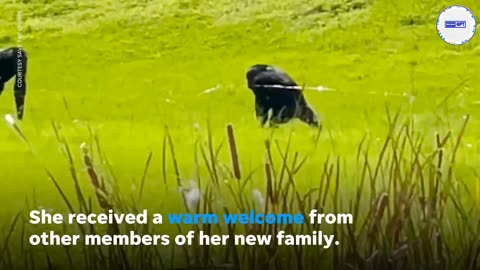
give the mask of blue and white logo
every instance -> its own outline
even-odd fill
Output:
[[[466,28],[466,21],[445,21],[445,28]]]
[[[473,38],[476,30],[476,21],[475,17],[471,11],[467,8],[463,6],[457,5],[447,7],[441,12],[437,20],[437,29],[438,33],[442,40],[450,44],[455,45],[461,45],[466,43]]]

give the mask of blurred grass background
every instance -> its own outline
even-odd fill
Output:
[[[460,128],[464,114],[472,115],[456,164],[459,173],[475,188],[480,151],[478,134],[480,127],[478,120],[480,101],[478,76],[480,61],[480,44],[477,36],[464,46],[451,46],[440,40],[435,28],[436,19],[441,10],[450,4],[463,4],[479,15],[480,11],[477,1],[434,1],[346,0],[342,1],[298,0],[273,1],[236,0],[88,1],[8,1],[2,0],[0,6],[0,46],[16,45],[17,12],[21,10],[24,40],[22,44],[29,54],[28,89],[25,119],[20,125],[39,154],[41,162],[52,171],[69,194],[73,194],[67,162],[53,131],[51,121],[55,121],[80,159],[78,146],[89,139],[88,125],[95,130],[118,178],[120,188],[128,192],[138,192],[140,178],[149,152],[153,152],[152,165],[146,177],[143,207],[159,210],[171,204],[163,186],[161,161],[164,126],[169,126],[183,180],[196,179],[193,156],[197,135],[206,136],[209,124],[216,145],[225,140],[224,126],[231,121],[235,128],[242,170],[254,173],[253,187],[264,187],[262,165],[266,131],[258,127],[254,118],[253,95],[247,90],[244,75],[249,65],[267,63],[280,66],[301,84],[330,86],[338,91],[329,93],[307,92],[307,99],[321,116],[324,127],[317,150],[304,164],[298,185],[308,187],[318,182],[320,165],[326,156],[340,155],[346,164],[354,164],[358,145],[367,134],[373,152],[379,150],[388,128],[385,112],[386,105],[395,110],[401,107],[405,115],[414,116],[416,129],[430,135]],[[0,210],[0,217],[9,217],[25,207],[25,199],[34,197],[35,207],[56,208],[62,200],[45,176],[41,163],[4,124],[0,129],[2,201],[7,202]],[[284,144],[293,130],[292,149],[303,155],[311,151],[315,132],[297,121],[275,130],[274,138]],[[0,99],[0,112],[4,114],[13,112],[12,81]],[[221,84],[221,91],[198,97],[201,91]],[[174,171],[170,167],[166,172],[170,186],[175,183]],[[355,175],[344,174],[343,183],[354,182]],[[228,161],[228,151],[221,151],[220,157]],[[88,180],[81,185],[88,188]]]

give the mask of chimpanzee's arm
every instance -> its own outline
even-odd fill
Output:
[[[268,119],[268,108],[264,107],[259,101],[257,97],[255,103],[255,108],[256,116],[262,127],[264,126]]]
[[[4,89],[4,85],[5,81],[4,83],[3,78],[1,74],[0,77],[0,95],[1,95]]]

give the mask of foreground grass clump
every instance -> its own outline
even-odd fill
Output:
[[[185,1],[181,0],[119,1],[7,0],[0,8],[0,45],[14,45],[17,35],[17,12],[22,10],[24,45],[31,57],[26,118],[20,130],[28,139],[26,146],[5,126],[0,127],[0,154],[5,160],[1,168],[3,206],[0,220],[10,220],[21,209],[25,210],[9,223],[3,222],[0,268],[14,269],[53,268],[116,269],[182,268],[307,269],[313,265],[336,269],[477,268],[478,220],[478,166],[480,125],[476,118],[480,114],[477,73],[480,63],[478,37],[461,47],[450,46],[441,40],[435,30],[435,21],[440,11],[451,3],[445,0],[405,1],[371,0],[275,0],[253,1],[219,0]],[[98,212],[111,208],[121,212],[138,212],[145,208],[158,212],[238,212],[253,209],[257,211],[307,212],[312,208],[327,212],[352,212],[356,220],[352,226],[257,226],[251,227],[200,226],[193,229],[214,233],[273,233],[281,229],[297,233],[318,229],[335,233],[342,244],[331,250],[308,247],[104,247],[64,247],[31,248],[27,241],[30,233],[53,229],[60,233],[127,233],[131,228],[140,233],[167,233],[172,235],[189,230],[190,226],[115,226],[41,227],[28,225],[28,211],[39,207],[58,212]],[[252,95],[246,88],[244,74],[248,66],[261,62],[275,64],[285,69],[302,85],[324,85],[339,90],[323,94],[308,92],[308,99],[321,115],[324,128],[320,134],[294,123],[273,131],[265,131],[255,126]],[[407,104],[411,121],[405,122],[398,116],[383,117],[385,101],[394,107]],[[11,81],[0,99],[1,114],[11,111]],[[476,1],[467,0],[460,2],[478,14]],[[466,135],[460,117],[466,114],[471,116]],[[208,95],[197,94],[216,85],[221,89]],[[233,123],[233,127],[225,129],[225,123]]]
[[[443,269],[451,268],[476,269],[478,252],[478,216],[480,210],[475,203],[475,195],[470,192],[472,184],[465,181],[456,169],[456,161],[469,118],[465,117],[464,122],[459,130],[436,135],[433,141],[415,130],[411,120],[403,121],[398,114],[387,114],[389,128],[379,152],[372,149],[367,137],[358,144],[355,166],[345,166],[341,156],[331,155],[319,164],[314,186],[307,189],[298,187],[298,176],[309,157],[290,150],[290,140],[283,146],[273,138],[265,138],[265,158],[260,170],[252,172],[242,171],[233,127],[228,125],[226,131],[226,146],[214,144],[209,130],[204,141],[200,135],[193,153],[196,158],[194,167],[207,172],[203,178],[199,172],[195,183],[189,183],[182,177],[177,164],[178,158],[167,127],[163,135],[162,170],[174,168],[178,193],[171,198],[169,211],[185,211],[195,213],[226,213],[245,212],[251,209],[261,212],[309,213],[312,208],[325,213],[353,213],[355,220],[351,225],[265,225],[246,226],[236,225],[212,225],[170,226],[134,225],[59,227],[56,232],[84,234],[127,233],[131,230],[141,234],[152,233],[173,235],[191,230],[212,234],[275,234],[280,230],[295,234],[308,234],[315,231],[333,232],[341,244],[329,250],[313,246],[226,246],[150,247],[137,246],[87,247],[29,247],[27,235],[40,229],[27,224],[28,216],[20,213],[3,236],[4,245],[0,265],[9,269],[20,268],[24,269],[65,267],[91,269],[306,269],[320,266],[335,269]],[[137,193],[124,195],[119,191],[114,174],[92,130],[90,142],[82,145],[81,163],[86,167],[85,175],[76,168],[76,156],[57,128],[53,125],[59,143],[64,150],[69,161],[75,196],[67,196],[58,180],[46,170],[63,201],[67,212],[93,212],[113,210],[120,212],[140,213],[145,176],[151,166],[152,152],[148,155]],[[78,181],[88,181],[93,188],[93,192],[81,188]],[[27,139],[17,125],[13,124],[14,131],[28,144]],[[230,154],[230,160],[219,159],[219,153],[225,151]],[[263,175],[263,186],[251,179]],[[167,183],[164,189],[173,189]]]

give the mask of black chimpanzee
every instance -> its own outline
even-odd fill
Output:
[[[253,92],[255,96],[255,106],[256,116],[263,127],[268,120],[272,124],[276,125],[288,122],[294,118],[297,118],[313,127],[319,127],[319,122],[316,113],[307,103],[301,89],[291,77],[279,68],[269,65],[261,64],[257,64],[250,67],[246,75],[248,86]],[[271,116],[268,115],[271,110]]]
[[[15,77],[14,86],[14,94],[17,114],[17,118],[21,120],[23,119],[26,91],[27,55],[23,48],[19,47],[11,47],[6,49],[0,50],[0,94],[3,92],[6,81],[7,83],[11,78]]]

